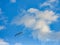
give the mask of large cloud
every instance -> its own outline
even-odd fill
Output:
[[[44,40],[42,41],[47,40],[45,41],[50,40],[60,40],[60,35],[59,37],[60,33],[60,32],[55,32],[51,31],[50,27],[48,26],[51,24],[56,21],[57,21],[58,18],[57,13],[56,15],[53,11],[49,10],[40,11],[40,10],[33,8],[31,8],[27,10],[25,14],[24,12],[24,17],[23,15],[21,19],[21,16],[19,19],[19,15],[13,19],[11,24],[21,25],[22,24],[26,26],[24,27],[32,28],[33,30],[32,35],[35,39],[36,38],[40,40]],[[17,21],[17,19],[18,19],[18,20]]]
[[[9,43],[4,41],[3,39],[0,39],[0,45],[9,45]]]

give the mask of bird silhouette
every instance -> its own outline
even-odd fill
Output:
[[[24,32],[19,32],[15,34],[15,37],[22,34]]]

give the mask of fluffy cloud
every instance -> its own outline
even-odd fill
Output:
[[[15,45],[22,45],[22,43],[15,43]]]
[[[9,43],[4,41],[3,39],[0,39],[0,45],[9,45]]]
[[[58,33],[51,31],[51,30],[49,26],[51,24],[56,21],[57,21],[58,18],[57,13],[56,15],[53,11],[49,10],[40,11],[40,10],[33,8],[31,8],[27,10],[25,14],[24,12],[24,16],[21,17],[23,18],[17,18],[20,16],[15,17],[12,22],[12,24],[21,25],[22,24],[26,26],[24,27],[32,28],[33,30],[32,34],[33,38],[38,38],[36,39],[43,40],[44,42],[44,40],[48,41],[46,40],[60,40],[59,33],[60,35],[60,32],[56,32]],[[18,19],[18,20],[17,21],[17,19]]]

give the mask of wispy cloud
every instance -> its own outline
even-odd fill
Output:
[[[19,15],[13,19],[12,24],[21,25],[21,24],[25,25],[25,27],[31,28],[35,31],[32,32],[32,36],[35,38],[39,39],[40,40],[47,40],[45,41],[50,40],[60,40],[59,33],[60,35],[60,32],[56,32],[58,33],[51,31],[51,30],[49,26],[51,24],[56,21],[58,21],[57,18],[58,20],[58,15],[54,12],[51,10],[47,10],[41,11],[37,9],[33,8],[31,8],[27,10],[25,14],[24,12],[24,16],[21,17],[23,18],[19,18]],[[17,21],[17,19],[18,19],[18,20]],[[53,35],[54,35],[54,36],[53,37]]]
[[[58,5],[59,1],[60,0],[48,0],[44,2],[45,3],[40,4],[40,7],[47,7],[47,6],[51,8],[54,8]]]
[[[2,11],[2,8],[0,8],[0,20],[8,21],[7,20],[8,16],[7,18],[4,14],[5,12]]]
[[[16,0],[10,0],[11,3],[16,3]]]
[[[0,39],[0,45],[8,45],[10,44],[2,39]]]
[[[8,17],[3,14],[6,13],[2,11],[2,8],[0,8],[0,20],[5,26],[8,22]]]
[[[0,10],[0,14],[2,14],[3,13],[1,7]]]
[[[4,26],[0,26],[0,30],[6,29],[6,27]]]
[[[0,22],[1,20],[0,25],[0,30],[6,29],[6,26],[4,26],[8,23],[8,19],[4,14],[3,16],[4,12],[3,13],[2,8],[0,8]]]
[[[22,43],[15,43],[15,45],[22,45]]]

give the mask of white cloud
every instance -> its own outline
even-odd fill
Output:
[[[12,22],[12,24],[21,25],[22,24],[25,25],[26,27],[28,27],[28,28],[32,28],[34,31],[32,32],[32,35],[35,38],[39,39],[39,40],[60,40],[60,37],[59,37],[60,32],[59,33],[55,33],[55,32],[51,31],[50,27],[48,26],[54,22],[57,21],[58,18],[57,14],[54,13],[53,11],[49,10],[40,11],[41,10],[35,9],[35,8],[31,8],[27,10],[26,13],[24,14],[24,16],[22,16],[22,18],[19,18],[19,19],[18,18],[19,16],[15,17]],[[18,19],[18,20],[17,19]],[[54,35],[54,36],[53,36]],[[56,38],[56,39],[55,39]]]
[[[11,3],[16,3],[16,0],[10,0]]]
[[[31,27],[35,21],[35,19],[31,16],[25,15],[27,16],[24,16],[21,20],[22,23],[27,27]],[[32,24],[32,22],[33,22],[33,23]]]
[[[22,45],[22,43],[15,43],[15,45]]]
[[[0,45],[9,45],[9,43],[4,41],[3,39],[0,39]]]

